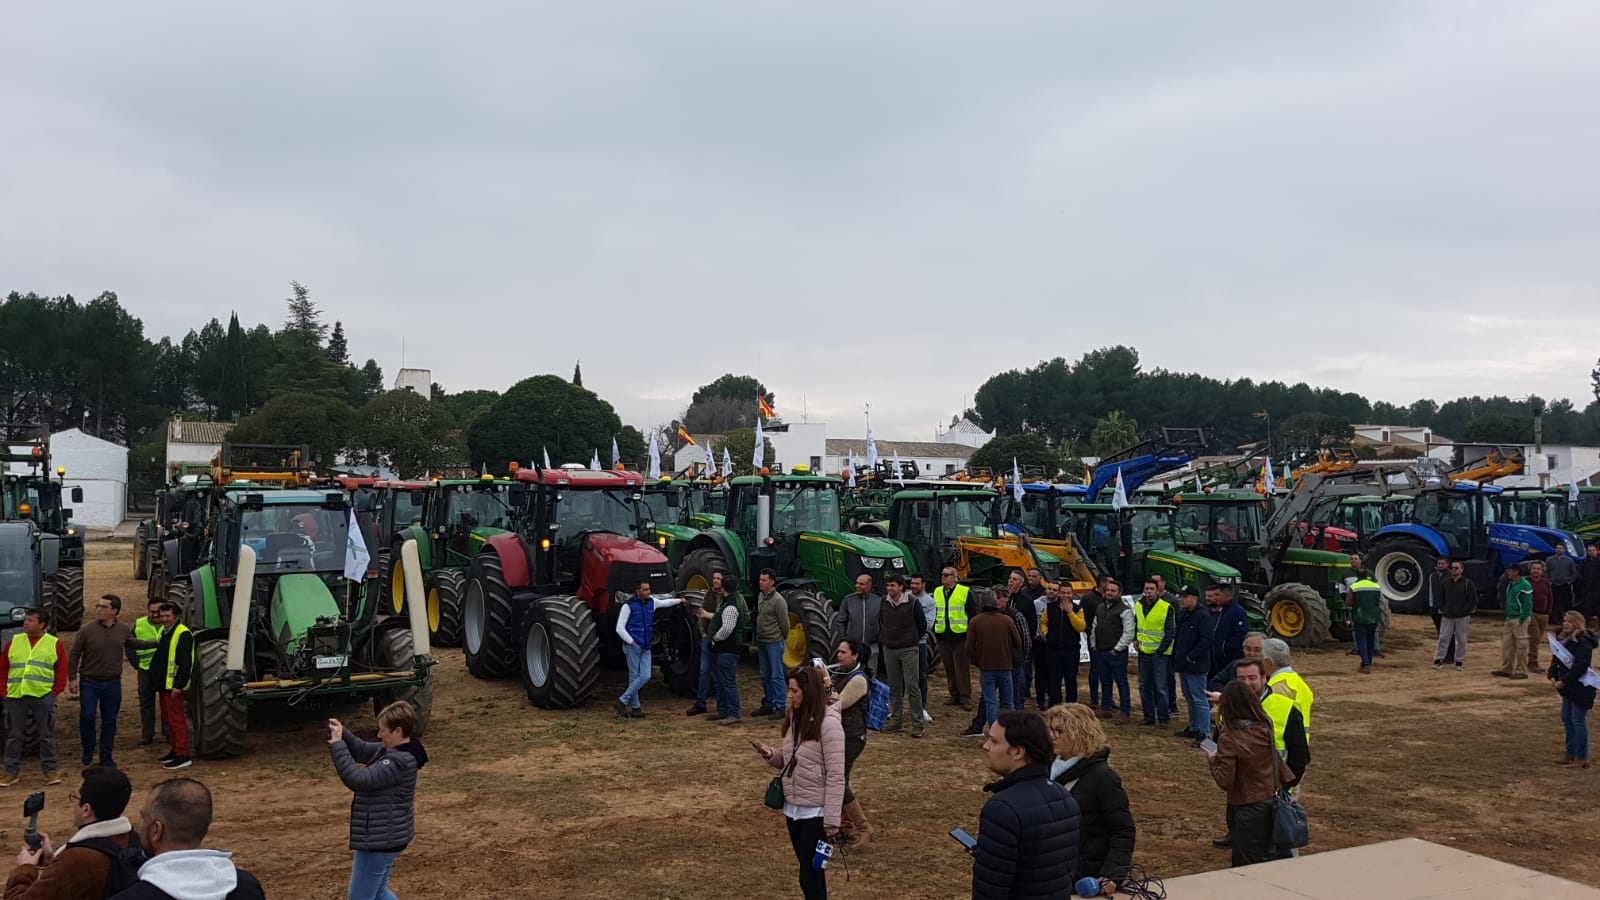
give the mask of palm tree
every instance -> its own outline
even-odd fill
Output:
[[[1096,456],[1104,458],[1130,446],[1138,440],[1138,426],[1135,420],[1127,416],[1120,410],[1113,410],[1097,422],[1091,434],[1090,442]]]

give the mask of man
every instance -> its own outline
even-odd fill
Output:
[[[1211,658],[1211,638],[1214,628],[1212,611],[1200,603],[1199,590],[1188,585],[1179,592],[1179,606],[1171,667],[1178,673],[1188,712],[1188,720],[1185,728],[1175,732],[1177,737],[1194,740],[1204,739],[1210,732],[1210,715],[1205,693]]]
[[[753,715],[758,718],[771,717],[782,719],[787,700],[787,677],[783,659],[789,628],[787,601],[776,588],[776,574],[771,568],[765,568],[758,574],[757,589],[756,637],[759,663],[763,687],[763,701]]]
[[[919,712],[920,719],[924,724],[932,723],[933,719],[927,708],[929,699],[928,684],[928,676],[934,651],[932,644],[934,629],[937,619],[937,609],[935,599],[927,592],[925,576],[912,576],[910,588],[912,598],[922,612],[926,626],[919,644],[919,685],[922,701],[922,708]]]
[[[1343,580],[1346,606],[1353,609],[1353,597],[1351,589],[1355,582],[1371,576],[1365,569],[1362,554],[1353,552],[1349,557],[1349,563],[1353,573]],[[1374,631],[1372,646],[1372,656],[1376,658],[1383,658],[1380,636]],[[1359,650],[1353,646],[1347,655],[1360,656]]]
[[[996,592],[996,607],[1009,615],[1018,628],[1022,643],[1021,650],[1014,660],[1011,709],[1022,709],[1029,692],[1029,678],[1031,674],[1031,657],[1036,621],[1031,614],[1033,607],[1031,601],[1015,599],[1024,587],[1021,573],[1013,571],[1005,589]]]
[[[1047,604],[1040,620],[1040,641],[1048,658],[1047,704],[1052,706],[1065,702],[1078,703],[1078,672],[1080,660],[1081,637],[1086,625],[1081,603],[1069,582],[1049,585],[1046,596]]]
[[[1012,704],[1011,692],[1015,662],[1022,649],[1022,638],[1013,618],[997,606],[997,594],[985,590],[982,610],[972,621],[966,635],[966,655],[980,671],[983,723],[975,730],[970,726],[963,736],[981,736],[987,726],[995,722],[999,711],[1010,709]]]
[[[707,616],[703,615],[706,608],[717,608],[721,606],[726,593],[724,582],[724,572],[714,571],[711,577],[711,585],[704,597],[695,617],[696,627],[701,635],[701,644],[699,660],[699,678],[695,703],[685,712],[688,717],[698,716],[706,713],[712,692],[712,655],[710,634],[705,627]]]
[[[99,760],[102,766],[114,766],[113,749],[122,699],[122,669],[125,656],[136,650],[154,651],[159,641],[138,639],[130,627],[118,621],[122,602],[116,594],[106,594],[94,603],[95,622],[79,631],[68,654],[70,690],[80,696],[80,734],[82,745],[82,764],[86,767],[94,763],[96,744],[96,709],[100,711]]]
[[[72,812],[76,832],[68,843],[59,850],[54,849],[47,834],[40,833],[41,847],[35,851],[24,845],[17,858],[18,864],[5,883],[6,898],[50,898],[54,900],[101,900],[106,897],[118,856],[131,845],[138,848],[138,840],[132,839],[132,826],[124,814],[133,789],[126,775],[112,767],[95,767],[84,770],[79,791],[71,799],[76,805]]]
[[[1502,667],[1491,673],[1498,677],[1506,677],[1516,680],[1526,680],[1527,676],[1529,622],[1533,611],[1532,587],[1516,565],[1506,567],[1504,579],[1504,608],[1506,616],[1502,644]]]
[[[856,591],[842,600],[834,624],[835,632],[833,636],[835,647],[839,640],[847,637],[858,640],[870,646],[869,669],[874,672],[881,667],[878,622],[882,599],[872,591],[872,578],[864,573],[855,578]]]
[[[1013,595],[1013,602],[1028,616],[1032,640],[1030,645],[1031,665],[1030,678],[1033,688],[1036,707],[1041,711],[1045,708],[1046,694],[1045,682],[1050,678],[1047,668],[1049,657],[1043,642],[1039,640],[1039,625],[1046,603],[1047,587],[1043,580],[1042,573],[1037,567],[1029,567],[1026,572],[1026,583],[1021,592],[1024,602]]]
[[[1100,703],[1099,718],[1115,718],[1119,724],[1127,724],[1131,717],[1131,700],[1127,674],[1127,650],[1134,640],[1136,628],[1133,606],[1121,595],[1119,583],[1108,576],[1102,576],[1098,594],[1088,611],[1091,659],[1091,678]],[[1120,713],[1113,713],[1112,689],[1114,685],[1119,693]]]
[[[1437,602],[1435,613],[1439,618],[1440,627],[1433,668],[1438,671],[1452,656],[1456,671],[1464,671],[1464,662],[1467,651],[1470,617],[1478,605],[1478,596],[1474,584],[1464,577],[1464,564],[1458,560],[1447,560],[1447,577],[1433,595]]]
[[[1350,606],[1354,644],[1360,658],[1359,673],[1370,674],[1376,650],[1378,628],[1382,618],[1382,590],[1378,583],[1363,573],[1349,588],[1348,594]]]
[[[1546,635],[1553,607],[1553,595],[1551,584],[1546,577],[1544,564],[1540,561],[1535,561],[1530,564],[1530,572],[1528,581],[1532,594],[1532,610],[1528,623],[1528,667],[1536,671],[1540,669],[1539,660],[1539,652],[1546,639]]]
[[[723,577],[724,590],[719,597],[718,605],[714,611],[700,610],[699,616],[709,636],[713,674],[715,679],[718,711],[707,719],[724,726],[738,725],[742,720],[736,676],[738,659],[743,650],[739,643],[737,631],[741,621],[747,618],[748,611],[738,591],[737,580],[730,574]]]
[[[941,586],[934,591],[935,611],[934,631],[946,676],[949,695],[947,705],[956,706],[969,711],[973,709],[969,661],[966,649],[966,639],[969,623],[976,615],[975,601],[968,587],[957,583],[955,569],[946,566],[941,572]]]
[[[1266,678],[1266,693],[1262,695],[1263,705],[1273,720],[1277,745],[1281,755],[1289,756],[1284,740],[1295,745],[1297,759],[1301,750],[1305,751],[1297,769],[1292,761],[1291,766],[1299,779],[1309,762],[1309,748],[1314,700],[1314,693],[1309,685],[1292,666],[1292,652],[1287,642],[1277,638],[1269,638],[1262,643],[1261,670]],[[1290,710],[1281,705],[1285,702],[1289,704],[1298,718],[1291,716]],[[1286,728],[1296,733],[1285,738],[1283,733]]]
[[[1450,580],[1449,569],[1451,560],[1447,557],[1438,557],[1435,562],[1435,568],[1428,576],[1426,581],[1427,601],[1430,614],[1436,629],[1436,636],[1442,636],[1443,631],[1442,621],[1443,617],[1440,608],[1440,602],[1445,586]],[[1455,647],[1453,639],[1443,655],[1436,654],[1436,670],[1445,662],[1455,662]]]
[[[189,754],[188,733],[184,698],[191,685],[194,662],[194,645],[191,631],[178,621],[178,608],[175,603],[165,602],[161,605],[163,632],[152,663],[153,676],[157,681],[160,705],[171,743],[170,751],[158,760],[166,770],[177,770],[192,765]]]
[[[1213,583],[1206,587],[1206,603],[1215,613],[1210,674],[1213,678],[1230,664],[1243,657],[1243,642],[1249,631],[1248,615],[1233,597],[1233,584]]]
[[[1262,650],[1266,635],[1261,632],[1248,632],[1242,645],[1242,657],[1230,663],[1208,680],[1207,689],[1212,692],[1220,692],[1226,684],[1236,679],[1236,668],[1246,660],[1258,660],[1262,658]]]
[[[648,581],[641,580],[637,585],[635,593],[619,610],[615,631],[622,642],[630,679],[623,693],[615,702],[617,716],[624,718],[645,718],[639,693],[649,681],[652,673],[651,649],[653,644],[655,618],[658,611],[682,604],[684,599],[674,597],[652,598],[652,588]]]
[[[40,608],[31,608],[24,614],[22,634],[13,634],[0,657],[0,677],[4,677],[6,686],[5,710],[7,733],[4,755],[5,776],[0,779],[0,787],[14,785],[19,781],[23,737],[31,721],[37,729],[39,737],[39,755],[46,785],[60,785],[61,779],[56,770],[54,723],[57,698],[67,686],[66,654],[62,650],[56,637],[46,632],[46,613]]]
[[[1553,555],[1547,558],[1544,562],[1546,576],[1550,583],[1552,594],[1552,609],[1550,619],[1558,623],[1567,611],[1578,608],[1575,596],[1575,586],[1579,572],[1578,562],[1567,554],[1564,541],[1555,545]]]
[[[1586,549],[1586,555],[1580,566],[1578,584],[1578,598],[1582,612],[1591,623],[1591,629],[1596,627],[1594,623],[1600,616],[1600,543],[1590,543]]]
[[[1287,786],[1292,790],[1298,787],[1301,778],[1310,761],[1309,745],[1301,711],[1294,701],[1283,695],[1274,700],[1267,684],[1265,656],[1258,658],[1240,659],[1235,668],[1237,679],[1261,698],[1263,707],[1272,723],[1274,735],[1274,747],[1295,775],[1295,780]],[[1214,847],[1221,849],[1231,848],[1231,836],[1234,826],[1231,807],[1226,814],[1228,834],[1212,841]],[[1214,705],[1219,698],[1214,696],[1210,699]],[[1310,700],[1308,689],[1306,703],[1308,709]]]
[[[1153,573],[1150,577],[1155,579],[1160,595],[1171,607],[1176,612],[1179,607],[1179,595],[1170,588],[1163,574]],[[1169,715],[1176,715],[1179,711],[1179,698],[1177,682],[1177,673],[1175,668],[1169,667],[1168,677]]]
[[[150,642],[152,648],[131,650],[128,661],[136,667],[141,729],[140,747],[153,744],[157,712],[156,702],[157,694],[156,685],[150,673],[151,663],[155,653],[154,646],[159,643],[162,599],[153,599],[147,602],[147,615],[138,619],[133,628],[135,639]],[[168,736],[163,722],[163,738]]]
[[[927,626],[921,608],[905,591],[905,577],[893,572],[886,580],[886,595],[880,607],[878,630],[890,692],[888,720],[882,730],[886,735],[903,731],[903,706],[909,691],[909,706],[913,720],[911,732],[913,738],[922,738],[923,722],[920,715],[922,700],[918,679],[918,649]]]
[[[1049,779],[1050,762],[1055,754],[1043,718],[1035,712],[1006,711],[988,730],[982,747],[987,764],[1000,780],[984,787],[992,795],[981,813],[977,843],[973,850],[972,898],[979,900],[1021,897],[1069,897],[1078,860],[1080,812],[1070,792]]]
[[[1154,578],[1145,580],[1141,596],[1134,610],[1135,620],[1139,686],[1143,725],[1166,725],[1170,723],[1170,700],[1167,685],[1178,620],[1172,607],[1160,594],[1158,582]]]
[[[140,813],[140,838],[151,857],[139,870],[140,883],[113,896],[111,900],[263,900],[265,895],[257,879],[247,871],[237,868],[228,852],[203,849],[201,845],[212,822],[213,806],[210,792],[203,784],[188,778],[176,778],[156,784]]]

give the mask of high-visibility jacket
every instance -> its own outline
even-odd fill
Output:
[[[934,590],[935,614],[934,633],[941,635],[948,633],[958,635],[966,633],[968,626],[967,605],[970,589],[964,585],[957,585],[952,589],[942,585]]]
[[[35,644],[25,633],[18,633],[12,638],[8,655],[7,698],[12,699],[44,697],[52,693],[55,685],[55,670],[59,655],[59,642],[54,634],[43,633]]]
[[[1295,704],[1285,694],[1269,693],[1262,699],[1262,706],[1272,723],[1274,746],[1280,756],[1286,758],[1287,752],[1285,733],[1290,713],[1295,709]]]
[[[194,652],[192,641],[187,643],[182,639],[192,633],[183,623],[177,623],[170,630],[164,678],[164,690],[168,692],[175,690],[189,691],[192,674],[181,684],[175,684],[179,668],[179,659],[180,645],[187,645],[190,653]]]
[[[1139,652],[1146,655],[1155,654],[1166,639],[1166,624],[1173,607],[1164,600],[1158,598],[1147,612],[1142,602],[1136,601],[1134,607],[1136,630],[1136,638]],[[1171,655],[1173,645],[1169,642],[1163,654]]]
[[[1311,738],[1311,724],[1314,695],[1312,690],[1299,674],[1291,670],[1281,670],[1274,673],[1267,681],[1269,690],[1274,694],[1286,696],[1301,713],[1306,738],[1308,745]]]
[[[151,623],[148,616],[138,618],[133,629],[136,639],[144,641],[158,641],[161,633],[160,627]],[[135,650],[136,664],[139,669],[148,670],[156,649],[152,648]]]

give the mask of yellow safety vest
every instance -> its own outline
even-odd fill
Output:
[[[150,622],[148,616],[137,619],[134,628],[134,634],[137,639],[145,641],[158,641],[162,629]],[[148,670],[156,648],[135,650],[137,668],[141,670]]]
[[[1269,689],[1272,693],[1286,696],[1301,713],[1308,746],[1311,738],[1311,717],[1314,695],[1308,684],[1295,672],[1285,672],[1281,671],[1273,674],[1268,680]]]
[[[1136,633],[1139,652],[1148,655],[1155,653],[1165,638],[1165,625],[1172,608],[1165,600],[1158,599],[1147,613],[1142,602],[1136,601],[1134,608],[1136,619]],[[1164,655],[1171,655],[1173,647],[1169,644]]]
[[[1274,746],[1280,757],[1287,757],[1285,734],[1289,716],[1296,706],[1285,694],[1269,693],[1262,701],[1263,708],[1267,713],[1272,723],[1274,742]]]
[[[8,658],[9,662],[6,697],[12,699],[43,697],[52,693],[55,682],[55,668],[59,655],[59,642],[55,635],[44,633],[34,645],[25,633],[19,633],[12,639]]]
[[[964,634],[968,627],[968,618],[966,609],[969,591],[966,585],[956,585],[952,590],[941,585],[934,593],[936,604],[936,615],[934,630],[936,634]]]
[[[189,682],[175,687],[176,664],[178,657],[178,647],[182,636],[191,632],[184,624],[178,623],[171,629],[171,638],[168,647],[167,665],[165,675],[165,690],[170,692],[175,689],[186,692],[190,686]]]

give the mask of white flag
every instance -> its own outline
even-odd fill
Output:
[[[1119,511],[1129,505],[1121,470],[1118,469],[1113,496],[1111,504],[1114,510]]]
[[[710,478],[715,474],[716,470],[715,458],[708,438],[705,448],[705,452],[704,477]]]
[[[847,465],[847,469],[848,487],[853,488],[857,487],[856,474],[856,465],[853,453],[853,449],[848,450]]]
[[[1263,476],[1266,492],[1270,495],[1275,495],[1276,492],[1275,479],[1270,458],[1268,455],[1264,460]]]
[[[1195,491],[1198,493],[1203,492],[1203,487],[1202,482],[1200,477],[1197,473],[1195,476]]]
[[[612,443],[612,452],[613,468],[620,468],[622,460],[619,448],[616,440],[614,436]]]
[[[754,434],[754,447],[752,461],[753,470],[758,474],[764,463],[764,437],[762,419],[758,417]]]
[[[599,471],[601,468],[597,447],[593,453],[590,469]]]
[[[1024,491],[1020,474],[1020,470],[1016,457],[1013,458],[1013,497],[1016,502],[1020,504],[1024,497]]]
[[[648,477],[657,480],[661,479],[661,461],[656,431],[652,430],[649,447],[649,468]]]
[[[552,467],[550,462],[547,447],[542,449],[544,468],[548,469]]]
[[[870,422],[868,418],[866,433],[866,463],[869,468],[875,472],[878,458],[876,446]]]
[[[370,557],[357,515],[352,510],[348,516],[347,550],[344,566],[344,573],[347,579],[358,582],[362,581],[367,573]]]
[[[898,456],[898,450],[896,449],[893,454],[893,463],[897,482],[900,486],[904,486],[903,472],[902,472],[900,460]]]
[[[721,470],[721,477],[725,479],[732,477],[733,473],[733,465],[731,461],[731,455],[728,449],[724,445],[723,452],[723,458]]]
[[[1569,461],[1568,472],[1568,478],[1569,482],[1567,496],[1567,500],[1568,504],[1575,504],[1579,502],[1580,498],[1580,494],[1576,479],[1575,467]]]

